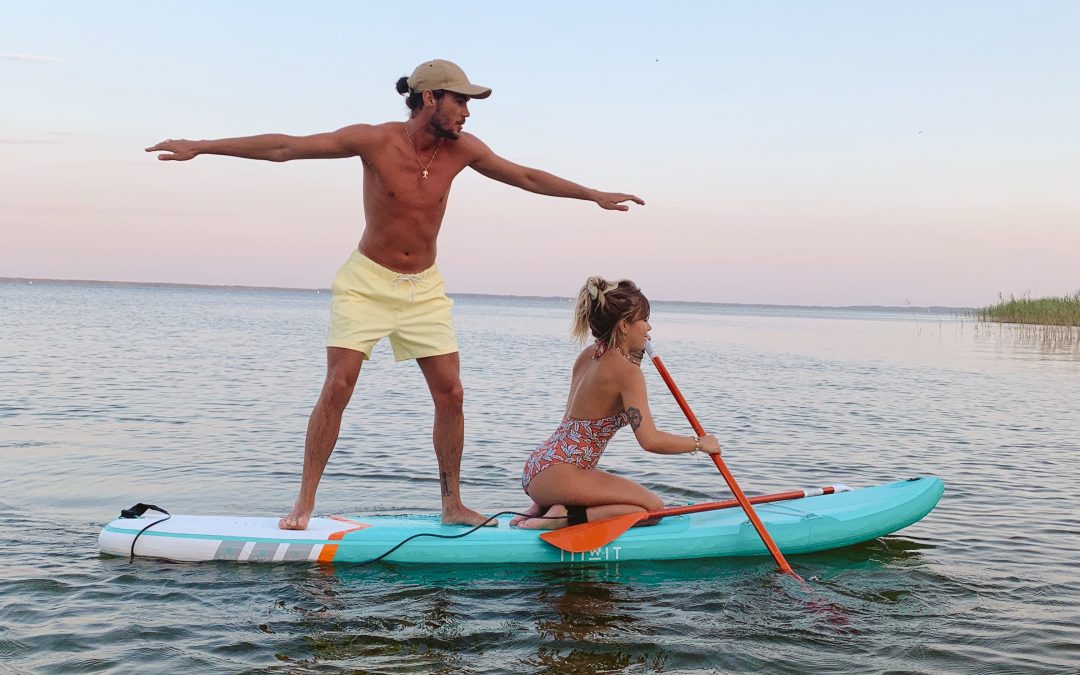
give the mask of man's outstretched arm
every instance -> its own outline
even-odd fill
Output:
[[[469,165],[486,177],[536,193],[551,196],[580,199],[593,201],[604,209],[625,211],[630,208],[622,202],[632,201],[640,205],[646,204],[642,199],[632,194],[605,192],[588,188],[544,171],[519,165],[498,156],[479,140],[472,136],[472,141],[477,143],[478,157]]]
[[[333,132],[304,136],[293,136],[282,134],[266,134],[235,138],[191,141],[170,139],[147,148],[145,152],[161,152],[157,159],[168,161],[186,161],[203,154],[221,155],[252,159],[281,162],[298,159],[322,159],[351,157],[361,155],[366,147],[374,139],[374,128],[370,125],[353,125]]]

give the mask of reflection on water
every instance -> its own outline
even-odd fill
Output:
[[[810,589],[777,572],[769,558],[559,567],[456,567],[181,564],[99,557],[96,531],[120,509],[144,500],[178,513],[275,515],[291,503],[298,480],[305,424],[322,378],[327,296],[304,292],[0,284],[0,543],[0,671],[390,672],[985,671],[1064,672],[1074,670],[1080,608],[1075,487],[1080,481],[1080,357],[1074,342],[945,314],[655,303],[652,333],[670,370],[707,429],[721,436],[728,465],[749,494],[842,483],[858,487],[928,473],[943,477],[947,492],[935,512],[901,534],[843,550],[791,557]],[[567,341],[567,301],[464,297],[455,306],[463,353],[467,441],[462,488],[468,503],[492,512],[527,504],[517,484],[523,459],[560,418],[575,346]],[[434,512],[440,504],[430,441],[431,403],[415,364],[394,365],[385,348],[366,366],[319,493],[320,513]],[[643,454],[628,434],[616,436],[602,460],[607,469],[638,479],[673,504],[729,497],[711,462]],[[645,369],[654,414],[660,427],[683,432],[686,423],[653,370]]]
[[[614,580],[602,581],[592,580],[588,568],[581,570],[543,572],[539,575],[541,584],[536,601],[541,607],[541,615],[536,621],[535,631],[540,640],[535,659],[526,659],[526,665],[539,666],[540,672],[611,672],[623,670],[632,665],[646,666],[650,670],[660,670],[667,662],[665,649],[645,643],[633,646],[626,644],[626,635],[653,635],[658,627],[649,625],[647,612],[634,611],[637,602],[635,586]]]
[[[821,645],[856,636],[883,639],[874,622],[889,605],[918,623],[945,614],[957,611],[900,586],[910,576],[895,566],[921,567],[920,552],[934,547],[897,537],[839,551],[805,556],[798,561],[816,580],[805,587],[761,565],[759,560],[684,561],[661,565],[635,563],[569,567],[521,566],[497,569],[486,566],[434,569],[396,565],[362,568],[346,566],[314,568],[295,575],[285,598],[274,603],[263,632],[291,637],[278,647],[277,658],[299,669],[329,663],[345,668],[405,667],[435,671],[484,670],[496,663],[508,670],[536,672],[610,672],[633,668],[649,671],[715,668],[723,671],[749,665],[745,654],[714,653],[714,643],[774,641],[775,633]],[[926,580],[948,585],[951,579]]]
[[[993,344],[996,351],[1011,357],[1018,355],[1029,355],[1047,358],[1058,358],[1075,359],[1080,358],[1080,327],[978,322],[974,324],[975,339],[984,344]]]

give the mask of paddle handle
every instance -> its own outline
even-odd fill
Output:
[[[781,571],[801,579],[792,569],[767,531],[748,500],[719,454],[709,454],[712,460],[724,478],[729,488],[747,515],[771,555]],[[646,342],[646,351],[697,435],[704,436],[705,432],[700,422],[694,414],[659,356],[653,348],[651,342]]]

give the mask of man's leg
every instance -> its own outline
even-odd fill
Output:
[[[280,529],[305,530],[314,508],[316,492],[327,462],[337,442],[342,415],[352,395],[363,360],[363,354],[357,351],[335,347],[327,347],[327,373],[320,397],[310,416],[305,444],[304,461],[300,492],[291,512],[279,521]]]
[[[464,440],[463,393],[460,377],[459,354],[455,353],[417,359],[418,364],[428,384],[435,407],[435,417],[433,433],[433,442],[438,462],[442,504],[442,522],[448,524],[478,525],[486,520],[485,516],[465,507],[460,498],[459,486],[460,466]]]

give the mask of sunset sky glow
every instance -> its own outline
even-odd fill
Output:
[[[0,53],[0,276],[324,288],[363,231],[359,160],[272,163],[206,156],[187,163],[159,163],[142,149],[165,138],[214,138],[269,132],[308,134],[356,123],[405,119],[405,108],[393,82],[423,60],[445,57],[460,64],[474,82],[494,88],[490,99],[475,102],[466,128],[507,158],[600,189],[638,193],[648,204],[625,213],[605,212],[591,203],[540,197],[464,172],[454,186],[440,241],[439,264],[450,292],[569,296],[588,274],[633,278],[656,299],[778,304],[979,306],[1008,294],[1059,295],[1080,290],[1080,4],[1068,2],[547,3],[3,2]]]

